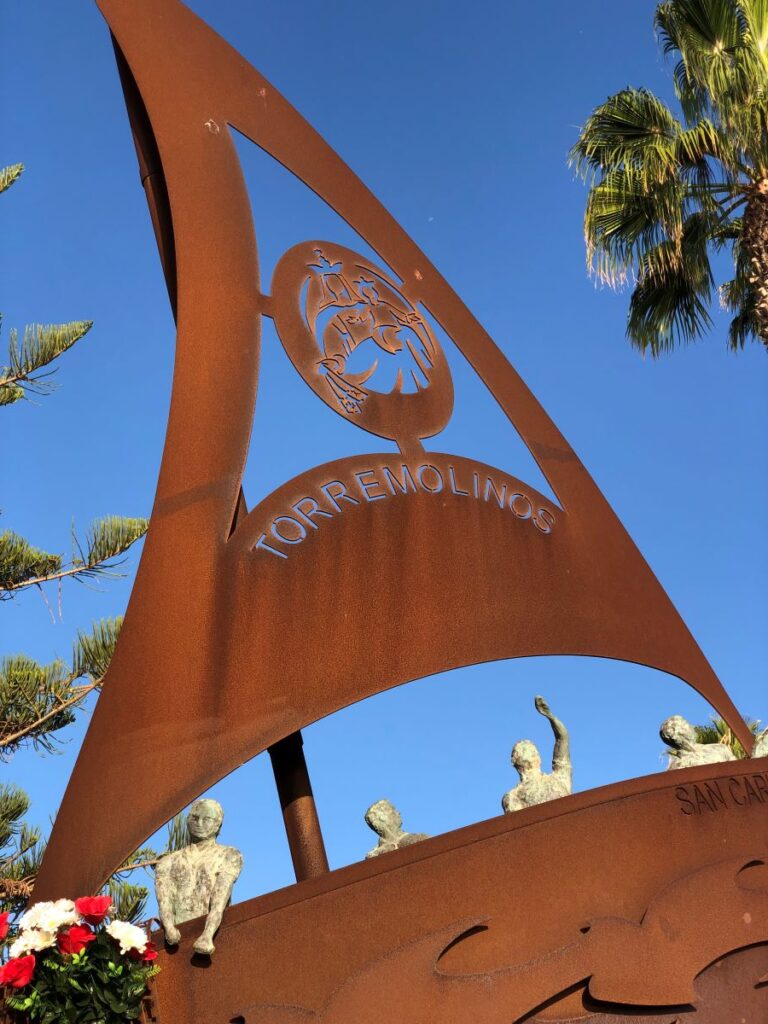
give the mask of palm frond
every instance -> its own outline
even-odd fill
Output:
[[[631,170],[643,186],[666,179],[676,170],[676,142],[683,128],[666,105],[648,90],[628,88],[610,98],[593,112],[582,129],[578,140],[570,152],[570,161],[578,173],[587,175],[601,172],[605,174],[617,170]]]
[[[761,341],[759,322],[754,310],[754,306],[743,308],[731,319],[728,332],[728,344],[730,349],[737,351],[742,350],[749,341]]]
[[[709,231],[708,216],[700,211],[689,216],[685,221],[677,261],[663,254],[646,253],[638,283],[631,297],[627,323],[627,337],[641,351],[656,356],[675,347],[679,343],[688,343],[700,336],[712,325],[707,307],[713,284],[713,277],[707,250]]]
[[[687,196],[687,185],[674,179],[648,187],[634,170],[622,169],[608,173],[602,181],[591,189],[586,207],[584,223],[588,266],[598,279],[615,287],[624,283],[647,250],[667,241],[677,244],[681,236]]]
[[[730,246],[737,273],[720,291],[721,302],[735,313],[728,342],[737,348],[754,336],[768,345],[768,271],[762,214],[751,217],[756,226],[743,244],[751,249],[749,273],[744,277],[741,237],[747,231],[739,209],[747,203],[747,213],[768,190],[768,0],[664,0],[656,8],[655,27],[663,51],[674,60],[674,81],[683,116],[681,122],[667,105],[646,89],[626,88],[597,107],[585,124],[570,154],[571,165],[591,182],[583,221],[589,272],[615,288],[634,281],[627,322],[628,337],[641,351],[656,354],[700,336],[711,327],[710,304],[714,282],[709,253]]]
[[[766,72],[768,75],[768,0],[741,0],[738,4],[739,14],[742,25],[743,36],[745,43],[753,48],[756,58],[761,61]]]
[[[697,743],[717,743],[727,746],[737,759],[744,759],[750,756],[751,752],[745,751],[741,743],[724,720],[716,716],[711,716],[710,723],[693,725]],[[750,719],[745,719],[745,724],[754,737],[758,735],[760,720]]]

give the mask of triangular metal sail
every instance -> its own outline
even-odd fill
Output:
[[[662,588],[572,449],[486,332],[415,244],[340,158],[259,73],[178,0],[99,0],[117,44],[131,117],[171,293],[177,305],[177,352],[167,437],[150,528],[118,648],[57,819],[35,892],[38,899],[93,892],[131,851],[189,801],[237,766],[305,725],[357,700],[422,676],[481,661],[544,654],[579,654],[637,661],[683,678],[715,707],[746,745],[749,735],[737,711]],[[398,440],[402,454],[371,453],[317,467],[284,485],[246,514],[240,491],[258,384],[261,317],[272,316],[293,363],[318,396],[370,431]],[[254,141],[314,190],[381,256],[381,267],[331,242],[309,240],[284,254],[269,288],[261,286],[249,200],[228,125]],[[425,453],[420,442],[447,422],[453,399],[448,366],[420,318],[424,306],[458,346],[519,432],[554,490],[561,506],[498,469],[448,453]],[[356,276],[355,297],[326,281],[340,316],[319,340],[301,307],[301,284],[317,264],[317,250]],[[375,375],[355,383],[345,361],[356,345],[344,343],[345,336],[378,346],[381,359],[411,352],[417,369],[411,386],[405,372],[386,393],[374,390]],[[120,807],[106,831],[97,808]],[[138,752],[148,784],[138,785],[134,769]],[[216,382],[227,380],[226,403]],[[388,322],[385,307],[400,312]]]

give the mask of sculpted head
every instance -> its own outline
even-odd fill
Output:
[[[384,799],[378,801],[369,807],[365,814],[365,820],[371,829],[381,836],[396,834],[402,829],[402,819],[399,811],[388,800]]]
[[[538,750],[535,744],[529,740],[521,740],[514,745],[511,754],[511,760],[513,765],[520,775],[522,777],[540,772],[541,768],[541,758]]]
[[[663,722],[660,728],[660,736],[667,745],[678,750],[693,750],[696,743],[696,734],[690,723],[680,715],[674,715]]]
[[[187,827],[193,842],[217,836],[222,826],[224,815],[222,806],[215,800],[208,798],[202,798],[192,803],[187,819]]]

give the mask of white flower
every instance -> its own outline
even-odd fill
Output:
[[[53,932],[36,929],[29,929],[21,934],[10,946],[9,953],[11,958],[24,956],[34,951],[41,951],[54,945],[56,937]]]
[[[125,954],[131,950],[144,953],[148,940],[146,934],[141,928],[124,921],[114,920],[106,928],[107,933],[119,943],[121,953]]]
[[[21,930],[36,929],[55,933],[59,928],[74,924],[80,923],[81,918],[75,909],[74,903],[67,899],[61,899],[56,901],[42,902],[36,904],[23,914],[19,922]]]

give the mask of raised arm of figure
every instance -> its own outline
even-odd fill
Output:
[[[242,853],[231,847],[226,849],[219,868],[210,901],[210,907],[203,932],[194,944],[193,948],[196,953],[211,955],[215,949],[213,942],[213,938],[221,922],[223,914],[230,900],[233,887],[241,871],[243,863]]]
[[[570,755],[569,734],[563,723],[553,715],[546,700],[538,695],[535,699],[535,706],[537,711],[549,720],[555,739],[552,762],[552,771],[556,773],[567,773],[569,780],[572,780],[572,765]]]

